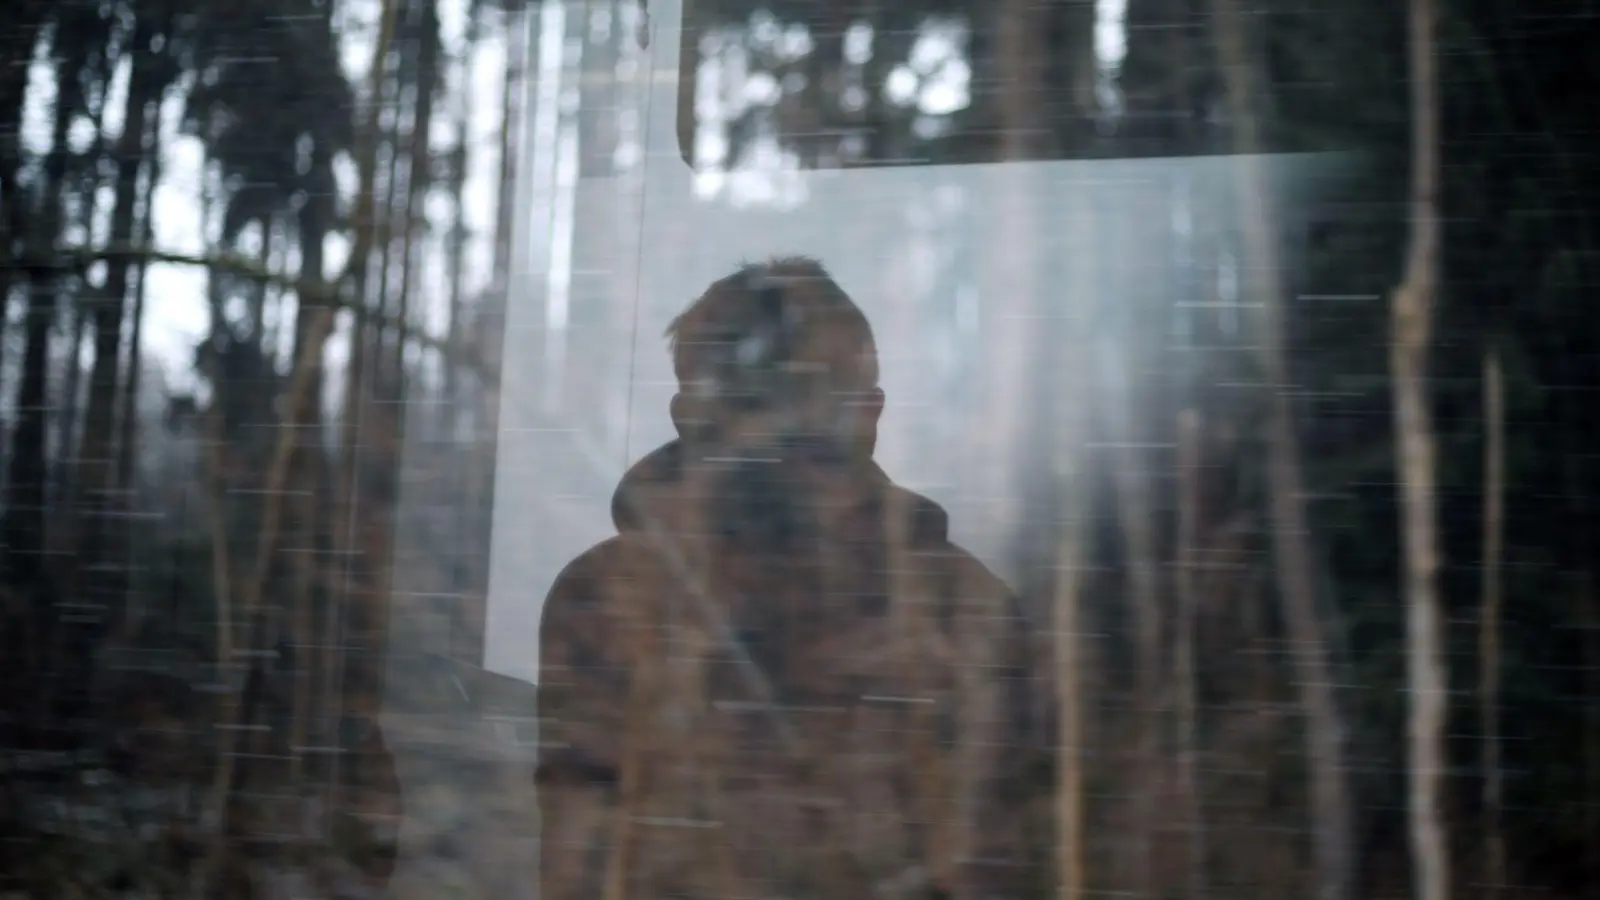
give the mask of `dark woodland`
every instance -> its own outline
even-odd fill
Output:
[[[1600,278],[1600,155],[1584,149],[1600,130],[1600,5],[1584,0],[1339,0],[1251,5],[1234,0],[1125,0],[1120,64],[1096,60],[1096,4],[1085,0],[684,0],[688,56],[739,46],[747,70],[785,87],[723,121],[730,161],[769,137],[812,168],[1341,151],[1361,160],[1306,220],[1280,227],[1248,165],[1224,219],[1195,222],[1186,330],[1145,373],[1112,372],[1061,330],[1014,336],[1019,357],[1057,357],[1104,402],[1070,410],[1054,395],[1013,397],[1018,414],[1088,450],[1083,472],[1063,472],[1015,541],[1015,593],[1028,633],[1005,662],[1030,684],[1028,708],[1011,715],[1002,807],[1011,897],[1468,898],[1582,898],[1600,880],[1600,432],[1581,410],[1600,384],[1600,317],[1581,306]],[[504,733],[533,716],[531,687],[483,668],[494,486],[506,308],[517,301],[518,203],[551,9],[595,72],[639,54],[642,0],[10,0],[0,23],[0,897],[520,897],[534,894],[538,821],[534,756]],[[954,111],[922,112],[883,89],[934,25],[959,34],[969,102]],[[619,125],[588,114],[575,127],[584,175],[626,170]],[[203,320],[176,353],[157,329],[183,290],[202,298]],[[1170,312],[1097,296],[1119,327],[1161,333]],[[912,883],[859,888],[863,895],[980,900],[984,893]],[[568,87],[577,108],[609,110],[615,87],[591,77]],[[1019,204],[1006,233],[1042,243],[1042,213]],[[1240,273],[1231,312],[1216,288],[1223,267]],[[469,185],[485,182],[493,202],[478,214]],[[1055,289],[1044,266],[1016,283]],[[168,196],[176,164],[199,170]]]

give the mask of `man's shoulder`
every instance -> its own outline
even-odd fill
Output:
[[[556,586],[595,578],[607,569],[619,555],[621,543],[621,535],[614,535],[591,546],[569,561],[556,576],[555,582]]]
[[[618,586],[650,581],[659,577],[662,567],[659,550],[642,536],[625,532],[599,542],[570,561],[557,576],[549,593],[547,603],[575,595],[596,594]]]
[[[909,542],[912,553],[933,562],[940,578],[959,592],[971,595],[1010,596],[1012,591],[984,562],[951,539],[949,515],[943,506],[930,498],[906,487],[890,483],[886,494],[890,515],[909,514]]]
[[[635,637],[659,614],[660,567],[636,535],[623,534],[600,542],[576,557],[559,573],[545,597],[540,616],[541,676],[556,681],[567,676],[558,674],[580,668],[593,675],[633,654],[631,633]]]
[[[946,540],[937,551],[942,561],[941,567],[946,578],[962,593],[995,597],[1011,597],[1011,588],[979,558],[956,543]]]
[[[976,592],[998,594],[1011,594],[1010,589],[994,571],[977,556],[942,533],[933,540],[922,540],[913,542],[911,550],[914,556],[921,557],[948,584],[965,592]]]

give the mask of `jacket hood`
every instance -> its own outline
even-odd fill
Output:
[[[620,533],[638,532],[646,529],[645,517],[651,507],[672,502],[679,488],[683,461],[680,441],[673,440],[647,454],[626,472],[614,492],[611,504],[613,522]],[[881,507],[888,501],[898,500],[913,510],[912,545],[920,548],[947,544],[949,519],[946,510],[932,499],[894,484],[877,463],[871,463],[871,474],[875,487],[864,494],[861,505]]]

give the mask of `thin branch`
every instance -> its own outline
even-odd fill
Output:
[[[1436,48],[1437,15],[1432,0],[1411,0],[1409,11],[1412,139],[1411,158],[1410,240],[1403,279],[1392,297],[1393,330],[1390,347],[1397,455],[1402,504],[1403,584],[1407,613],[1407,665],[1410,694],[1408,755],[1410,837],[1415,895],[1420,900],[1446,900],[1450,895],[1449,853],[1442,808],[1447,766],[1448,670],[1443,648],[1446,628],[1438,581],[1440,554],[1437,513],[1437,473],[1435,428],[1428,400],[1427,359],[1439,283],[1440,237],[1438,210],[1440,136]]]
[[[415,325],[373,309],[358,300],[351,300],[341,286],[344,279],[314,281],[270,270],[257,259],[229,251],[200,254],[185,253],[146,246],[117,244],[100,247],[74,247],[51,250],[48,257],[0,255],[0,267],[30,270],[84,271],[97,262],[130,262],[148,265],[161,263],[224,271],[296,293],[304,301],[351,313],[360,321],[395,331],[401,338],[438,353],[453,364],[470,369],[492,382],[499,380],[498,368],[475,354],[468,348],[428,333]]]

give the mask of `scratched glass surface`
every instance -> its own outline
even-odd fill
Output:
[[[1596,371],[1593,109],[1595,10],[1566,0],[1347,0],[1253,6],[1229,0],[121,0],[21,2],[0,27],[0,897],[1032,900],[1047,897],[1581,898],[1600,873],[1600,624],[1594,552],[1600,453],[1587,417]]]

